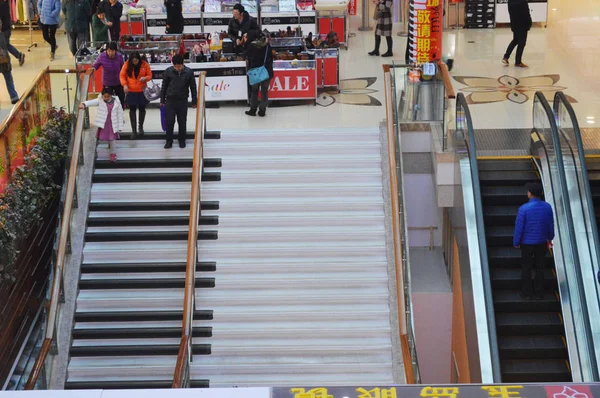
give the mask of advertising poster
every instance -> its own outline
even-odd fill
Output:
[[[442,37],[443,19],[442,0],[411,0],[410,4],[409,33],[409,50],[411,62],[420,64],[430,62],[435,62],[441,60],[442,50]]]

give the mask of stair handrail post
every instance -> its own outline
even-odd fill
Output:
[[[198,227],[201,210],[201,177],[203,169],[203,137],[206,129],[205,116],[205,98],[206,72],[201,72],[198,79],[196,113],[196,122],[193,153],[192,180],[190,198],[190,209],[186,267],[186,278],[184,292],[182,331],[182,337],[173,379],[172,388],[188,388],[190,383],[190,363],[193,357],[192,346],[192,338],[193,316],[195,305],[195,279],[198,260]]]
[[[54,263],[53,278],[50,294],[45,334],[41,349],[36,359],[24,390],[34,390],[38,379],[44,367],[47,357],[51,350],[53,343],[55,343],[59,309],[64,272],[70,237],[70,230],[71,218],[76,192],[76,183],[78,171],[80,154],[82,147],[81,143],[83,136],[85,114],[83,110],[78,110],[72,142],[70,162],[64,202],[58,239],[58,247],[56,251],[56,259]],[[80,81],[80,99],[87,97],[90,77],[90,73],[85,73]]]

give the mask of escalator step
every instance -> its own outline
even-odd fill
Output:
[[[110,381],[101,380],[100,381],[71,382],[67,381],[65,385],[65,390],[113,390],[117,389],[121,390],[132,389],[170,389],[172,386],[173,380],[142,380],[128,381],[124,380]],[[193,388],[209,388],[209,380],[195,380],[191,383]]]
[[[500,290],[494,291],[494,307],[496,312],[560,312],[561,308],[560,301],[556,296],[555,292],[547,292],[542,300],[523,300],[520,296],[520,290]]]
[[[496,171],[479,171],[481,186],[514,186],[521,185],[523,190],[526,183],[534,181],[538,181],[538,175],[533,171],[521,171],[507,172],[503,170]]]
[[[181,321],[183,316],[183,310],[177,311],[131,311],[109,312],[81,312],[77,311],[75,314],[75,322],[142,322],[165,321]],[[213,310],[195,310],[193,318],[196,320],[213,320]]]
[[[568,350],[562,336],[551,336],[544,335],[540,336],[499,336],[498,342],[501,358],[506,359],[559,359],[568,358]]]
[[[496,318],[497,333],[499,336],[506,335],[510,335],[514,336],[521,335],[556,335],[564,333],[564,326],[561,318],[558,313],[530,313],[522,312],[520,313],[497,313]]]
[[[521,269],[497,268],[491,270],[492,285],[494,289],[514,289],[520,287],[521,283]],[[556,276],[552,269],[546,268],[548,269],[544,269],[544,286],[547,292],[549,292],[557,288],[557,281]]]
[[[100,357],[117,356],[121,357],[126,356],[154,356],[173,355],[177,356],[180,348],[180,344],[165,344],[163,345],[143,345],[125,346],[121,345],[107,346],[71,346],[70,353],[71,357]],[[192,349],[194,355],[211,355],[211,344],[193,344]]]
[[[512,206],[488,206],[484,207],[483,212],[484,220],[486,227],[486,234],[487,232],[487,226],[504,225],[514,225],[519,206],[516,205]]]
[[[182,331],[181,327],[166,327],[162,328],[156,327],[148,328],[144,327],[136,328],[96,328],[74,329],[72,333],[73,339],[141,339],[164,338],[181,338]],[[192,337],[205,338],[212,336],[212,327],[195,327],[192,331]]]
[[[509,360],[501,361],[501,366],[502,380],[504,383],[547,382],[569,382],[572,380],[569,366],[567,360],[557,359],[549,359],[545,360]]]
[[[512,186],[481,186],[481,192],[482,200],[484,206],[495,205],[500,205],[504,206],[513,205],[511,206],[518,205],[519,206],[527,202],[527,191],[524,185],[522,186]]]
[[[112,263],[84,264],[81,265],[81,273],[133,273],[138,272],[143,273],[154,272],[185,272],[186,268],[186,263],[182,262],[164,263],[155,263]],[[212,272],[216,271],[216,262],[198,262],[196,270],[198,272]]]
[[[520,159],[518,160],[512,160],[508,161],[504,160],[480,160],[477,162],[479,171],[496,171],[500,170],[509,171],[530,171],[535,170],[531,159]]]
[[[502,268],[521,268],[521,253],[520,249],[512,247],[512,242],[510,247],[488,247],[488,262],[490,267],[495,268],[495,267]],[[547,267],[553,268],[554,264],[553,259],[548,252],[547,259]]]
[[[99,290],[103,289],[107,290],[120,289],[175,289],[179,288],[183,289],[185,285],[185,278],[173,278],[163,279],[157,278],[149,279],[102,279],[80,280],[79,285],[80,290]],[[195,283],[195,288],[215,288],[215,278],[196,278]]]

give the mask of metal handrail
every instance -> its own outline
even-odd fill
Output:
[[[475,135],[470,112],[468,105],[463,93],[459,93],[456,97],[456,124],[457,131],[462,131],[467,136],[462,136],[470,164],[470,170],[473,192],[473,202],[476,224],[478,247],[479,252],[483,290],[483,298],[485,301],[485,306],[487,325],[487,334],[489,337],[488,345],[482,348],[480,343],[480,349],[489,347],[489,355],[491,363],[491,375],[489,375],[490,380],[481,380],[485,383],[499,383],[501,379],[499,351],[498,346],[494,313],[494,308],[491,284],[485,229],[483,214],[481,193],[477,157],[477,153]],[[464,114],[464,120],[461,116],[461,109]]]
[[[182,327],[182,337],[173,380],[172,388],[188,388],[190,382],[189,369],[192,358],[192,339],[193,317],[195,306],[195,277],[198,254],[197,242],[199,218],[201,211],[200,205],[201,195],[201,178],[203,167],[203,136],[206,128],[205,117],[205,96],[206,72],[201,72],[199,77],[196,112],[196,126],[194,143],[189,225],[184,303]]]
[[[66,188],[66,193],[61,220],[60,232],[58,239],[58,247],[54,271],[54,276],[50,296],[50,300],[48,308],[48,316],[43,343],[39,354],[35,362],[31,373],[25,386],[25,390],[33,390],[44,366],[48,354],[56,337],[56,332],[59,308],[63,286],[63,279],[64,267],[67,254],[70,234],[71,215],[75,200],[76,194],[76,187],[77,171],[82,151],[82,142],[85,114],[84,110],[78,110],[73,138],[70,163]],[[89,74],[85,74],[80,87],[80,98],[86,98],[90,78]]]
[[[420,384],[420,376],[413,329],[410,269],[409,253],[407,240],[408,236],[406,213],[404,206],[404,189],[402,171],[402,160],[399,141],[399,125],[395,111],[396,96],[391,74],[388,70],[385,74],[386,114],[386,123],[388,139],[388,158],[390,170],[390,181],[394,251],[394,257],[396,272],[396,290],[398,306],[398,317],[400,329],[400,335],[406,379],[407,384]]]

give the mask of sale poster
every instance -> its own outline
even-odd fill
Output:
[[[442,50],[442,39],[443,19],[442,0],[411,0],[410,6],[409,33],[409,50],[411,62],[421,64],[423,63],[434,62],[441,60]]]

